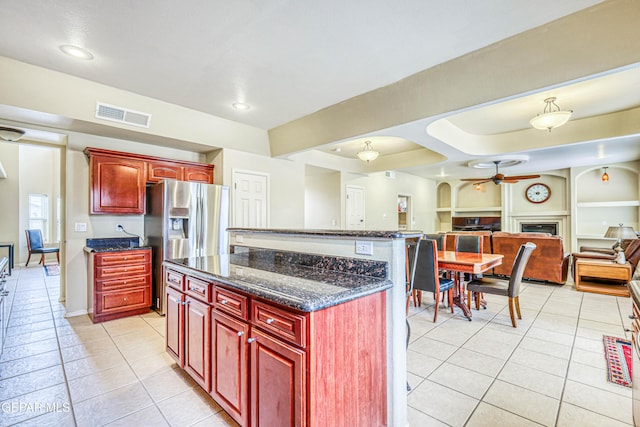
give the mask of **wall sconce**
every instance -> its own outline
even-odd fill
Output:
[[[6,127],[0,127],[0,139],[7,141],[13,142],[18,141],[21,137],[25,135],[25,131],[18,129]]]
[[[601,177],[602,182],[608,182],[609,180],[609,176],[607,172],[608,167],[604,167],[604,172]]]
[[[482,190],[482,188],[481,184],[475,184],[475,190],[480,191]]]

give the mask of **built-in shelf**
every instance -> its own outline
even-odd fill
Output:
[[[640,200],[630,200],[628,201],[617,201],[595,202],[578,202],[577,205],[578,208],[583,207],[604,207],[608,208],[613,207],[636,207],[640,206]]]

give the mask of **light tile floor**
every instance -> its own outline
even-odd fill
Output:
[[[521,291],[520,298],[523,319],[518,321],[518,328],[511,327],[506,298],[487,294],[488,309],[479,311],[473,310],[473,321],[469,322],[457,311],[452,316],[449,309],[441,306],[437,324],[433,323],[434,306],[432,298],[423,298],[431,303],[418,308],[411,305],[409,318],[412,331],[408,352],[409,402],[409,420],[411,426],[617,426],[633,425],[630,389],[607,382],[602,334],[631,338],[624,328],[630,328],[631,299],[576,292],[572,281],[563,286],[526,282]]]
[[[433,303],[426,304],[431,298],[425,297],[423,307],[410,309],[411,341],[408,352],[409,418],[411,426],[617,426],[632,425],[630,389],[607,383],[602,341],[602,333],[624,337],[631,305],[630,299],[575,292],[571,283],[564,286],[527,284],[520,295],[523,317],[516,329],[511,327],[505,299],[488,295],[488,309],[476,312],[471,322],[441,306],[437,325],[433,323]],[[18,425],[25,426],[237,426],[174,362],[164,351],[164,319],[154,313],[94,325],[87,316],[64,318],[64,306],[59,303],[59,277],[45,277],[42,267],[16,268],[8,286],[15,294],[4,351],[0,359],[0,426]]]

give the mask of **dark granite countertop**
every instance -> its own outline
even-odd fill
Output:
[[[267,300],[305,312],[310,312],[319,310],[391,288],[392,283],[389,279],[359,274],[352,274],[334,270],[294,264],[264,257],[255,258],[245,253],[238,254],[168,260],[164,263],[176,270],[208,280],[214,280],[230,287]]]
[[[86,239],[86,245],[84,248],[85,252],[107,252],[122,251],[146,249],[151,249],[151,246],[140,246],[138,237],[126,237],[124,238],[94,238]]]
[[[404,231],[382,230],[378,231],[374,230],[327,230],[285,229],[267,229],[245,228],[228,228],[227,231],[232,232],[243,232],[254,233],[277,234],[302,235],[316,236],[339,237],[374,238],[390,239],[401,238],[411,238],[423,236],[423,231],[417,230]]]

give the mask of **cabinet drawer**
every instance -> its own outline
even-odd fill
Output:
[[[135,276],[131,277],[129,276],[121,278],[117,278],[112,280],[100,280],[96,281],[96,292],[108,291],[117,289],[137,287],[144,286],[149,286],[151,283],[151,274],[147,274],[145,275]]]
[[[96,254],[95,261],[95,266],[106,266],[126,264],[145,263],[150,262],[151,256],[151,250],[141,250],[137,251],[132,251],[105,252]]]
[[[306,337],[306,318],[305,316],[292,313],[263,302],[255,301],[252,304],[252,322],[257,326],[283,339],[302,347],[306,347],[307,340]]]
[[[207,303],[211,302],[211,298],[214,285],[208,282],[190,277],[186,277],[186,287],[185,292],[190,295],[202,301]]]
[[[183,169],[181,165],[172,162],[156,161],[152,161],[147,164],[147,183],[155,183],[161,180],[166,179],[183,180]]]
[[[138,308],[151,307],[151,297],[148,286],[145,288],[140,288],[127,291],[97,293],[97,307],[93,308],[102,315],[115,312],[126,311]]]
[[[165,277],[166,282],[167,286],[170,286],[181,291],[184,291],[184,275],[180,273],[170,270],[166,270]]]
[[[102,267],[97,267],[95,270],[95,280],[103,280],[121,277],[129,277],[133,276],[151,274],[151,266],[149,262],[144,264],[124,265],[120,266]]]
[[[248,320],[248,297],[227,289],[216,286],[214,290],[213,304],[216,310],[236,316],[244,320]]]

